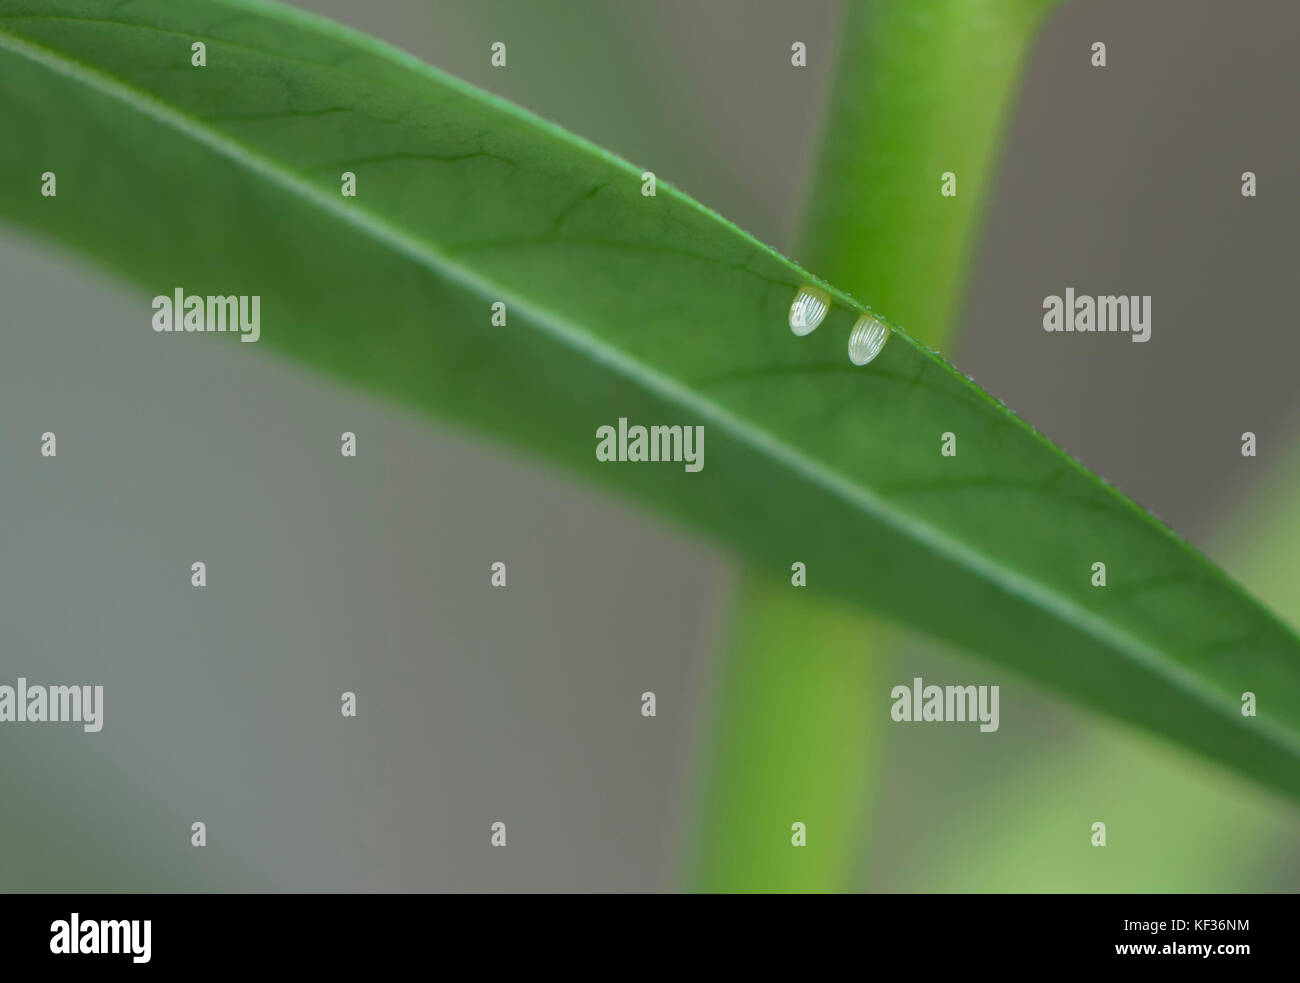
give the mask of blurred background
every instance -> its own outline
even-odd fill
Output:
[[[817,861],[832,873],[815,884],[786,882],[761,851],[700,879],[728,831],[700,819],[720,781],[713,759],[741,573],[730,559],[612,497],[478,438],[332,383],[260,347],[163,344],[139,328],[147,297],[58,248],[5,226],[0,233],[4,357],[0,361],[1,540],[0,680],[104,683],[106,728],[94,737],[70,727],[0,729],[4,891],[633,891],[803,888],[884,891],[1290,891],[1300,886],[1300,808],[1158,740],[1089,715],[1002,672],[902,631],[845,636],[842,657],[875,667],[886,682],[855,694],[863,720],[887,720],[889,686],[913,678],[1001,684],[1000,731],[867,726],[844,760],[862,794],[846,797],[845,837]],[[1294,125],[1300,7],[1264,2],[1073,0],[1052,10],[1030,47],[985,200],[949,358],[990,392],[1186,536],[1294,624],[1300,617],[1293,553],[1300,548],[1300,429],[1291,370],[1300,349],[1291,321],[1300,130]],[[526,0],[299,0],[298,4],[378,36],[642,164],[797,260],[803,211],[827,117],[843,7],[829,0],[677,0],[533,3]],[[1153,295],[1153,341],[1053,336],[1041,331],[1041,298],[1066,289]],[[338,433],[358,433],[359,458],[337,469]],[[35,451],[42,431],[58,432],[59,458],[44,462]],[[489,589],[488,564],[508,562],[509,588]],[[489,44],[508,42],[508,69],[489,67]],[[807,69],[789,70],[791,41],[807,43]],[[1239,196],[1241,171],[1258,173],[1259,198]],[[192,561],[208,563],[208,588],[188,586]],[[489,847],[492,822],[508,823],[509,848]],[[342,691],[358,693],[358,718],[339,717]],[[1088,844],[1094,820],[1108,822],[1106,850]],[[1240,456],[1242,431],[1258,434],[1259,457]],[[190,847],[190,823],[207,823],[208,847]],[[1108,43],[1108,67],[1089,66],[1094,40]],[[639,716],[644,690],[657,693],[657,718]],[[788,824],[771,835],[788,853]]]

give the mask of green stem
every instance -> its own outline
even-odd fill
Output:
[[[879,718],[865,711],[864,704],[881,686],[869,624],[856,612],[806,595],[813,587],[801,588],[782,581],[750,576],[744,584],[718,708],[713,760],[706,779],[707,811],[695,837],[696,887],[708,891],[821,891],[853,888],[854,852],[864,844],[863,815],[875,760],[871,750]],[[800,821],[806,828],[806,847],[794,849],[792,825]]]
[[[846,3],[838,68],[821,160],[808,196],[802,260],[815,273],[853,293],[932,348],[941,346],[954,330],[954,305],[966,277],[974,232],[987,204],[1000,136],[1030,43],[1043,14],[1056,0],[887,0],[877,3]],[[941,177],[947,171],[956,175],[956,197],[941,195]]]
[[[1026,50],[1042,14],[1055,0],[887,0],[846,5],[832,108],[816,182],[810,190],[803,258],[815,273],[836,282],[929,345],[939,347],[952,332],[954,304],[965,273],[974,228],[986,205],[995,148]],[[748,573],[736,609],[734,635],[718,689],[711,760],[705,770],[691,840],[694,886],[705,891],[836,891],[856,888],[865,844],[876,744],[891,676],[893,632],[817,597],[815,569],[806,588]],[[946,170],[957,174],[957,197],[941,197],[940,180]],[[792,845],[792,823],[806,825],[807,846]]]

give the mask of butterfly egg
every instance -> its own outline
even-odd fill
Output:
[[[812,287],[802,287],[797,293],[791,305],[789,317],[789,324],[792,331],[796,336],[805,336],[815,330],[825,317],[830,305],[830,298],[825,292]]]
[[[880,353],[889,337],[890,330],[888,326],[870,314],[863,314],[856,322],[851,332],[848,344],[848,352],[850,360],[854,365],[860,366],[868,364]]]

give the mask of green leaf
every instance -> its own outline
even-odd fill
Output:
[[[862,305],[824,283],[836,306],[816,333],[798,340],[785,325],[789,300],[810,275],[661,181],[656,198],[642,197],[640,169],[370,39],[278,6],[228,0],[0,3],[0,84],[5,89],[0,209],[132,276],[154,293],[261,294],[262,341],[354,382],[507,438],[663,508],[775,570],[797,555],[836,596],[915,624],[1101,709],[1169,736],[1294,795],[1300,789],[1300,640],[1176,535],[1056,448],[950,366],[899,331],[872,365],[854,369],[844,355],[848,332]],[[622,417],[639,424],[705,425],[704,471],[667,464],[598,463],[595,430]],[[1280,694],[1248,720],[1236,708],[1244,689]],[[231,336],[161,336],[157,344],[236,344]],[[864,693],[863,714],[887,713],[887,693]],[[339,173],[357,173],[359,197],[339,197]],[[58,197],[39,196],[40,173],[58,172]],[[1109,564],[1109,587],[1089,586],[1091,563]],[[509,327],[490,326],[490,303],[508,303]],[[957,433],[958,456],[940,457],[940,434]],[[207,68],[190,66],[193,41],[207,43]],[[159,412],[222,411],[199,404]]]
[[[1292,891],[1298,860],[1289,855],[1300,821],[1298,804],[1155,746],[1146,735],[1111,726],[1067,727],[1058,731],[1049,751],[1022,748],[995,787],[979,780],[966,783],[970,814],[982,817],[978,824],[956,823],[935,832],[907,858],[905,889],[935,892],[1065,892],[1088,891],[1193,892]],[[1300,445],[1291,439],[1274,461],[1257,460],[1265,470],[1209,539],[1238,578],[1293,624],[1300,623],[1300,601],[1291,572],[1300,543],[1300,512],[1294,490],[1300,482]],[[1092,817],[1125,832],[1099,851],[1086,846]],[[904,805],[914,823],[924,821],[938,803],[928,800],[928,780]],[[990,768],[987,761],[970,758],[953,766],[955,773]]]
[[[1300,496],[1295,495],[1300,483],[1300,433],[1284,431],[1281,437],[1271,437],[1268,447],[1260,450],[1259,458],[1243,458],[1241,463],[1252,470],[1264,470],[1263,476],[1251,476],[1245,494],[1224,512],[1223,529],[1216,531],[1211,555],[1222,556],[1249,589],[1292,625],[1300,625],[1300,592],[1295,575],[1297,557],[1300,553]]]

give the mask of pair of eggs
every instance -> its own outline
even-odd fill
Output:
[[[880,353],[889,337],[890,329],[885,323],[870,314],[861,314],[850,333],[848,345],[849,358],[854,365],[861,366],[869,363]],[[814,287],[803,287],[798,291],[790,307],[789,324],[792,331],[796,336],[805,336],[817,328],[830,308],[830,297],[824,292]]]

